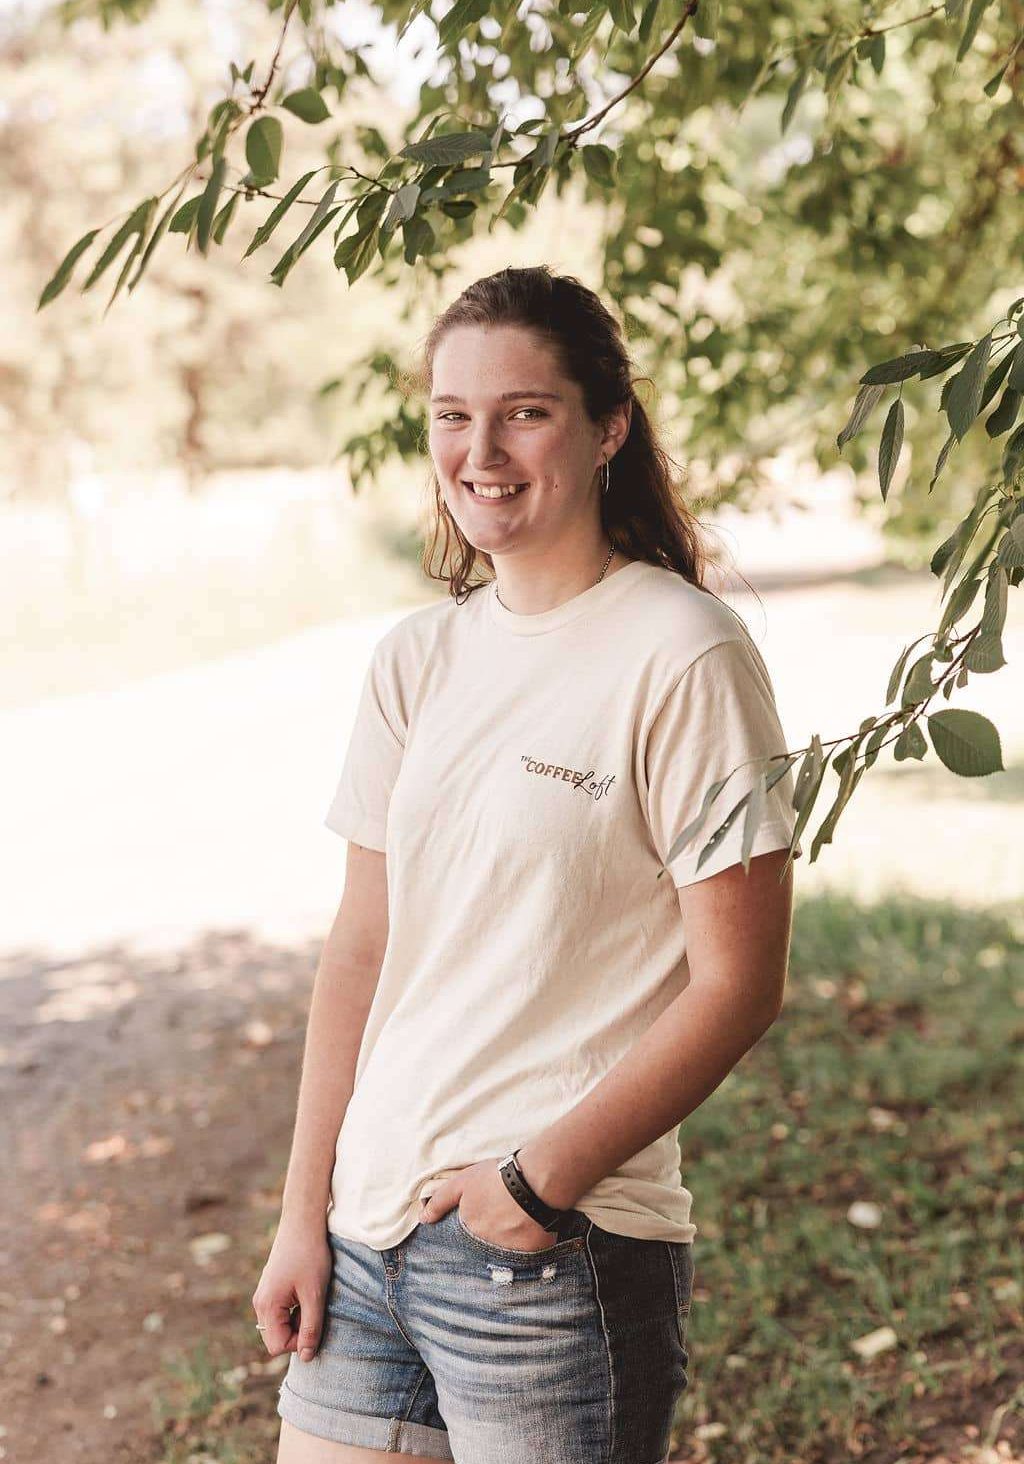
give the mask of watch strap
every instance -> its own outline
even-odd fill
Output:
[[[507,1156],[499,1165],[499,1171],[508,1191],[524,1211],[545,1229],[555,1230],[560,1219],[569,1212],[554,1208],[544,1202],[530,1186],[518,1164],[518,1149]]]

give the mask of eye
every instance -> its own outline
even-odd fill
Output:
[[[529,407],[517,410],[516,416],[521,412],[532,412],[538,417],[544,417],[548,414],[540,409]],[[445,421],[451,418],[465,415],[457,412],[447,412],[438,415],[436,420],[441,421]]]

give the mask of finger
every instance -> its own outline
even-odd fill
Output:
[[[300,1293],[299,1323],[296,1346],[300,1360],[306,1362],[312,1360],[321,1337],[324,1303],[324,1294],[318,1291],[306,1291]]]
[[[434,1192],[421,1203],[421,1220],[428,1222],[433,1222],[440,1218],[452,1207],[453,1199],[445,1199],[443,1192],[439,1190]]]
[[[294,1334],[292,1322],[291,1309],[286,1303],[267,1309],[261,1324],[262,1328],[260,1335],[269,1354],[275,1356],[288,1349],[289,1340]]]

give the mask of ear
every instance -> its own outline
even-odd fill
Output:
[[[606,456],[610,459],[619,451],[629,435],[632,413],[632,400],[627,401],[609,413],[604,420],[605,428],[601,444]]]

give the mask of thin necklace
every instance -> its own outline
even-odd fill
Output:
[[[600,583],[603,578],[615,551],[615,546],[612,544],[605,562],[604,566],[595,583]],[[495,597],[500,605],[504,608],[506,608],[497,593],[496,585],[495,588]]]

